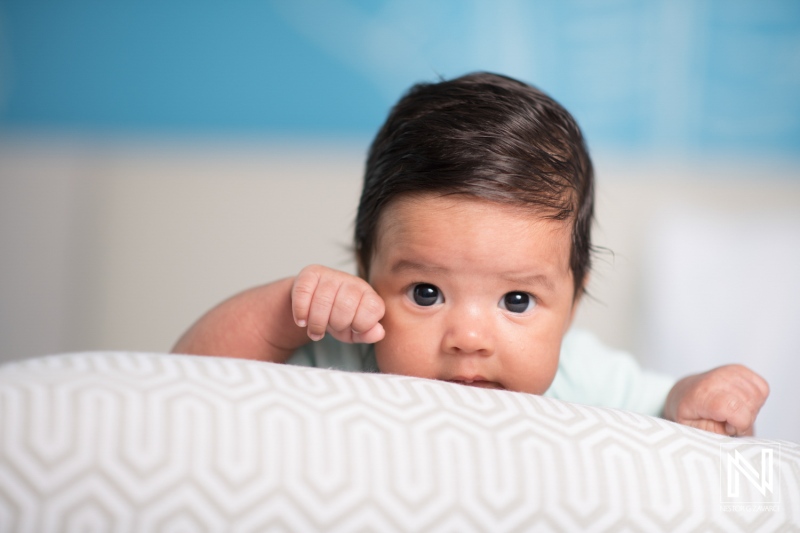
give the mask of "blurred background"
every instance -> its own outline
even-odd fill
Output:
[[[327,0],[290,0],[221,2],[170,0],[126,2],[0,0],[0,361],[75,350],[168,351],[180,334],[208,308],[240,289],[293,274],[310,262],[354,270],[348,250],[366,150],[389,108],[411,84],[483,69],[504,73],[540,86],[570,110],[584,129],[595,162],[598,184],[596,244],[602,247],[578,321],[609,344],[633,352],[646,367],[679,376],[731,362],[744,362],[769,379],[773,391],[757,427],[759,436],[800,441],[800,2],[792,0]]]

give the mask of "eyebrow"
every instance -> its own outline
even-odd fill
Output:
[[[429,274],[448,274],[450,270],[442,266],[419,263],[411,260],[402,259],[393,264],[390,270],[391,274],[397,274],[405,272],[417,272]],[[513,272],[499,273],[500,278],[508,281],[525,285],[539,285],[544,286],[548,291],[553,291],[555,287],[553,282],[548,276],[541,274],[518,274]]]
[[[555,288],[553,281],[548,276],[541,274],[535,274],[529,275],[525,274],[519,275],[512,273],[505,273],[500,276],[508,281],[525,285],[540,285],[549,291],[553,291]]]
[[[392,274],[396,274],[409,271],[428,273],[447,273],[450,271],[446,268],[441,266],[424,264],[408,260],[402,259],[395,263],[390,270]]]

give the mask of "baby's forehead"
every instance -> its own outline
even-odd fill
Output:
[[[428,195],[421,197],[408,197],[396,202],[387,209],[377,229],[373,258],[388,255],[395,256],[401,249],[404,254],[425,253],[462,255],[465,249],[472,250],[474,257],[491,253],[515,261],[519,256],[537,255],[548,258],[548,262],[568,265],[571,247],[571,221],[558,220],[539,209],[476,198],[451,195],[439,196]]]
[[[450,216],[457,217],[466,213],[480,213],[484,215],[499,217],[512,217],[527,223],[531,228],[544,224],[551,225],[555,228],[572,228],[573,219],[561,220],[553,210],[528,204],[496,201],[463,194],[430,194],[403,195],[390,202],[382,211],[378,220],[376,238],[388,232],[411,233],[411,229],[418,230],[421,223],[433,230],[432,226],[449,224]],[[419,217],[422,213],[435,213],[442,215],[435,217]]]

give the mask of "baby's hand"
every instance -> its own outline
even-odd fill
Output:
[[[295,323],[301,327],[307,327],[307,335],[313,340],[320,340],[326,331],[339,341],[351,343],[374,343],[384,338],[384,329],[379,322],[383,317],[385,310],[384,302],[368,283],[362,279],[347,273],[316,265],[305,267],[295,278],[291,292],[293,314]]]
[[[739,365],[728,365],[713,369],[705,373],[689,376],[678,381],[669,393],[664,413],[665,418],[683,424],[713,432],[732,436],[753,435],[753,424],[769,393],[769,386],[765,380],[745,366]]]

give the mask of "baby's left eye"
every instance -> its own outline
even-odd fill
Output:
[[[500,307],[514,313],[523,313],[531,309],[536,304],[530,294],[523,292],[508,292],[499,302]]]

